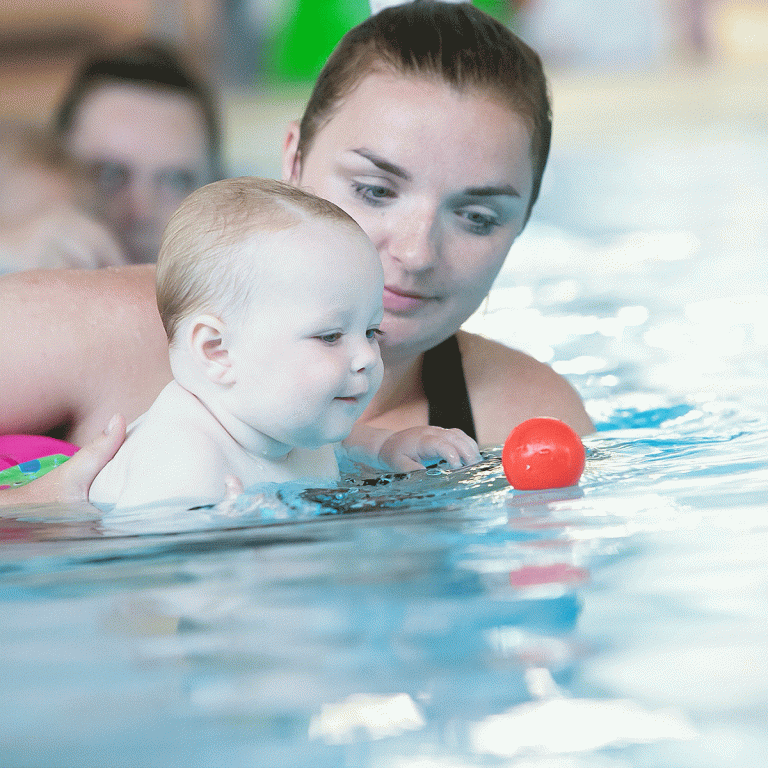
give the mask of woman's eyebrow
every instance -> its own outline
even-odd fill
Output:
[[[401,167],[382,158],[371,151],[363,148],[351,150],[357,154],[366,159],[377,167],[377,168],[407,181],[411,180],[410,174]]]
[[[366,159],[381,170],[403,179],[407,181],[411,181],[411,175],[403,168],[384,159],[368,149],[362,148],[358,148],[351,151]],[[522,196],[515,188],[510,185],[504,185],[496,186],[490,185],[479,187],[471,187],[464,190],[464,194],[468,196],[475,197],[509,196],[519,198]]]
[[[520,198],[520,194],[515,188],[510,185],[504,185],[500,186],[495,186],[473,187],[465,189],[464,192],[467,196],[477,197],[510,196]]]

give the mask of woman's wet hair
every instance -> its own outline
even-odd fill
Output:
[[[237,315],[248,305],[254,288],[258,286],[263,264],[250,248],[246,253],[241,246],[253,238],[265,238],[311,219],[322,219],[333,221],[359,231],[359,226],[348,214],[331,202],[283,182],[255,177],[240,177],[217,181],[200,188],[187,197],[172,216],[163,235],[157,264],[156,281],[158,309],[169,341],[173,343],[180,321],[198,313]]]
[[[538,195],[551,141],[552,119],[547,84],[541,61],[537,53],[496,19],[467,3],[448,3],[429,0],[417,0],[387,8],[352,29],[341,39],[318,76],[301,122],[298,149],[299,160],[308,153],[317,134],[331,118],[342,101],[364,77],[373,72],[390,71],[401,74],[438,78],[460,91],[477,89],[500,99],[527,121],[531,132],[531,154],[533,165],[533,187],[528,213]]]
[[[179,94],[195,103],[202,113],[206,130],[207,145],[212,179],[222,177],[222,165],[221,128],[217,105],[210,89],[192,70],[175,50],[167,44],[149,40],[140,40],[121,49],[100,51],[82,63],[61,100],[53,118],[53,130],[62,137],[71,129],[81,105],[88,95],[102,85],[127,84],[148,88],[155,88]]]

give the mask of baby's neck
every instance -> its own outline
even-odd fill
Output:
[[[289,456],[294,447],[274,439],[236,417],[227,406],[222,394],[223,390],[221,386],[207,380],[200,372],[199,367],[193,362],[186,348],[175,348],[171,346],[169,352],[171,367],[174,377],[173,385],[185,390],[199,402],[221,426],[244,452],[256,460],[275,463],[285,461]]]
[[[201,400],[203,404],[237,444],[251,457],[258,460],[275,463],[285,462],[289,458],[295,447],[281,442],[263,433],[240,420],[216,402],[205,402]]]
[[[225,410],[219,411],[206,405],[207,409],[229,435],[243,453],[248,457],[243,466],[249,468],[249,474],[244,474],[243,480],[247,479],[249,484],[256,482],[292,482],[313,481],[326,482],[338,480],[339,470],[333,444],[327,444],[314,449],[304,448],[286,444],[272,438],[242,422]]]

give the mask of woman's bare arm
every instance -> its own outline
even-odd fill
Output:
[[[0,324],[3,352],[0,362],[0,433],[42,433],[64,426],[64,437],[75,444],[84,445],[97,437],[114,413],[122,413],[129,422],[146,410],[165,384],[171,379],[165,335],[156,310],[153,265],[92,270],[38,270],[0,276]]]

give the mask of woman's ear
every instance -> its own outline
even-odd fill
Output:
[[[209,380],[216,384],[229,385],[235,383],[236,378],[233,364],[229,350],[227,327],[226,323],[213,315],[201,315],[194,318],[189,327],[189,335],[190,349],[194,360]]]
[[[298,148],[300,136],[300,127],[298,121],[292,121],[289,125],[284,139],[282,157],[282,181],[298,186],[301,175],[301,160]]]

